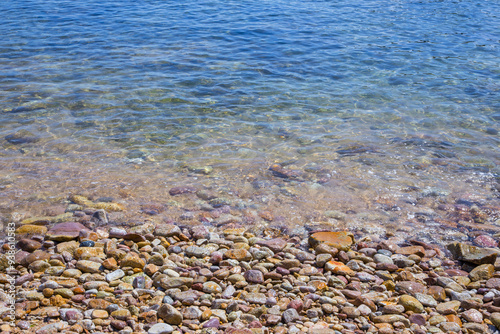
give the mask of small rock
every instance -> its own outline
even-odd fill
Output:
[[[22,239],[17,243],[17,247],[18,247],[24,251],[31,252],[32,252],[42,247],[42,245],[41,243],[34,240],[28,239]]]
[[[180,186],[178,187],[170,188],[169,193],[171,196],[175,196],[188,193],[194,193],[197,191],[196,188],[189,186]]]
[[[230,249],[224,253],[224,257],[229,259],[233,259],[239,261],[248,261],[252,259],[252,256],[247,250],[243,249]]]
[[[423,326],[426,324],[426,319],[424,315],[420,314],[411,314],[409,318],[410,322],[418,325]]]
[[[212,281],[207,282],[203,283],[203,292],[211,294],[215,294],[223,292],[222,291],[222,289],[219,284],[216,283]]]
[[[493,277],[494,271],[495,273],[495,269],[494,265],[490,264],[482,264],[484,265],[480,265],[475,268],[469,273],[469,277],[473,282],[481,280],[487,280]]]
[[[261,284],[264,282],[264,277],[261,271],[259,270],[248,270],[244,275],[245,279],[250,283]]]
[[[220,321],[219,318],[212,318],[203,324],[203,328],[214,328],[218,329],[220,325]]]
[[[199,258],[210,256],[211,252],[210,248],[194,246],[190,246],[185,249],[185,253],[186,255],[191,257],[192,256]]]
[[[397,282],[395,287],[396,291],[398,291],[402,293],[411,295],[415,295],[415,293],[425,293],[426,287],[422,284],[417,282],[409,281],[399,281],[401,282]]]
[[[101,319],[105,319],[109,317],[109,315],[107,311],[105,310],[94,309],[92,312],[92,318],[97,319],[95,318]]]
[[[250,303],[257,304],[265,304],[267,299],[266,295],[262,293],[249,293],[245,296],[245,300]]]
[[[50,240],[59,241],[69,241],[77,238],[81,231],[90,231],[86,227],[79,223],[75,222],[68,222],[64,223],[60,223],[55,225],[46,233],[46,237]]]
[[[137,289],[145,289],[146,287],[146,279],[143,277],[145,276],[139,276],[135,277],[132,283],[132,286]]]
[[[282,319],[285,324],[287,324],[296,320],[300,319],[300,317],[296,310],[294,308],[290,308],[290,309],[285,310],[282,315]]]
[[[76,264],[76,268],[80,270],[85,273],[99,273],[101,265],[99,263],[91,261],[85,260],[78,260]]]
[[[158,236],[169,237],[178,236],[182,233],[179,227],[175,225],[171,224],[161,224],[156,226],[154,234]]]
[[[313,234],[309,237],[309,244],[314,248],[320,244],[325,243],[328,245],[343,251],[348,251],[350,247],[354,242],[354,237],[352,233],[344,231],[339,232],[317,232]]]
[[[46,325],[35,331],[37,332],[34,333],[39,334],[51,334],[56,333],[63,330],[68,327],[68,323],[63,321],[59,321],[61,322],[57,322]]]
[[[487,288],[492,289],[500,290],[500,278],[495,277],[487,280],[486,285]]]
[[[500,329],[500,312],[496,312],[491,314],[490,319],[494,326],[496,326],[497,329]]]
[[[462,312],[461,315],[463,318],[469,322],[482,323],[483,321],[483,317],[482,313],[475,309],[469,309],[469,310]]]
[[[354,276],[356,273],[350,268],[346,265],[341,262],[339,262],[331,260],[332,261],[328,261],[325,265],[325,270],[330,271],[331,271],[335,274],[340,275]]]
[[[177,309],[172,306],[168,304],[163,304],[158,310],[158,316],[162,319],[167,323],[173,325],[179,325],[181,324],[183,320],[183,316],[182,315]]]
[[[122,260],[121,258],[120,265],[122,267],[127,267],[138,268],[143,269],[145,265],[145,261],[141,258],[139,257],[137,253],[132,252],[128,252]]]
[[[47,232],[47,227],[38,225],[33,225],[27,224],[29,225],[24,225],[19,227],[15,230],[16,235],[45,235]]]
[[[437,305],[437,301],[430,295],[419,293],[415,293],[415,297],[423,306],[432,307],[436,307]]]
[[[148,330],[148,334],[168,334],[172,332],[173,332],[174,328],[171,326],[165,323],[158,323],[154,325]]]
[[[87,241],[82,241],[79,246],[80,247],[93,247],[95,246],[95,242],[91,240],[85,240]]]
[[[448,249],[452,254],[455,259],[479,265],[484,264],[494,264],[497,256],[497,253],[492,250],[484,248],[481,248],[458,242],[454,242],[447,246]]]
[[[479,235],[481,236],[477,236],[474,240],[474,243],[480,247],[486,247],[493,248],[498,246],[498,242],[490,236],[488,235]]]
[[[399,303],[404,307],[406,311],[411,311],[414,313],[421,313],[425,310],[424,309],[423,305],[415,298],[409,295],[403,295],[399,297]]]
[[[275,253],[277,253],[281,251],[286,247],[287,243],[284,239],[280,238],[273,238],[275,239],[264,240],[260,240],[256,242],[256,244],[270,249]]]
[[[460,306],[461,302],[456,300],[452,301],[438,304],[436,308],[437,312],[444,315],[452,314],[456,314]]]

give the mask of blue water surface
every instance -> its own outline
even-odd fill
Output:
[[[76,150],[80,158],[86,154],[107,159],[133,158],[138,149],[160,161],[221,158],[249,162],[245,159],[284,157],[334,151],[350,145],[370,145],[397,155],[401,146],[396,138],[430,137],[452,143],[450,155],[463,154],[462,160],[490,157],[484,164],[493,169],[497,161],[500,76],[499,55],[500,5],[498,1],[373,0],[327,1],[216,1],[53,1],[5,0],[0,3],[2,19],[0,26],[0,138],[24,130],[44,144],[44,153],[69,158]],[[0,145],[12,149],[12,143],[3,139]],[[464,151],[479,146],[480,151]],[[10,153],[3,156],[15,159]]]

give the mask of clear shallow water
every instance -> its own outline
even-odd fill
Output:
[[[496,206],[499,153],[500,85],[499,47],[500,5],[497,1],[194,1],[180,3],[173,1],[6,1],[0,4],[2,18],[0,48],[0,179],[2,185],[1,204],[5,213],[28,202],[55,202],[72,191],[118,196],[124,188],[137,203],[167,201],[166,191],[173,185],[194,184],[243,201],[242,206],[268,210],[300,224],[327,220],[323,212],[333,209],[352,215],[349,224],[367,220],[384,225],[389,220],[403,222],[414,216],[416,206],[435,208],[440,202],[453,203],[462,198]],[[297,181],[287,182],[266,170],[275,161],[306,173]],[[215,170],[209,175],[191,174],[186,167],[211,165]],[[425,190],[440,189],[441,195],[429,202]],[[262,189],[252,184],[255,180],[272,182]],[[384,210],[384,205],[397,206],[400,210]]]

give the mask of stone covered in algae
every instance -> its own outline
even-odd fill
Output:
[[[87,198],[83,196],[77,195],[71,195],[69,198],[71,201],[79,205],[81,205],[85,207],[96,209],[103,209],[106,211],[111,212],[118,211],[122,211],[125,209],[123,205],[118,203],[100,202],[93,202],[91,201]]]

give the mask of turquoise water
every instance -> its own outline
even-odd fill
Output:
[[[386,197],[397,202],[407,197],[407,189],[445,189],[450,203],[467,195],[487,203],[496,200],[496,179],[499,169],[500,72],[499,59],[500,3],[496,1],[279,1],[1,1],[0,50],[0,159],[3,208],[10,208],[37,192],[42,199],[93,185],[94,192],[111,192],[118,182],[143,194],[139,198],[162,198],[164,189],[174,184],[195,183],[235,195],[255,179],[269,179],[278,186],[268,194],[276,201],[293,186],[301,200],[288,205],[314,207],[315,213],[334,207],[346,212],[352,207],[359,211]],[[267,168],[274,162],[304,171],[307,175],[296,184],[271,175]],[[212,166],[210,175],[189,174],[199,166]],[[249,190],[248,198],[258,195]],[[134,187],[134,180],[144,180]]]

